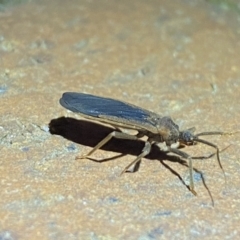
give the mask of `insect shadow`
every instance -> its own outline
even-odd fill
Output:
[[[61,117],[56,119],[52,119],[49,125],[50,133],[52,134],[59,135],[73,142],[83,145],[87,146],[94,147],[103,139],[110,133],[113,132],[113,128],[93,122],[66,117]],[[121,154],[110,158],[105,158],[102,160],[95,160],[88,157],[88,159],[98,162],[104,162],[116,159],[120,157],[128,154],[138,156],[142,150],[144,146],[144,141],[138,140],[121,139],[111,138],[113,139],[100,148],[103,150],[116,152]],[[188,185],[184,181],[180,174],[169,166],[165,161],[176,162],[186,167],[189,167],[187,162],[179,157],[180,156],[170,155],[167,153],[160,151],[159,147],[153,145],[151,151],[145,158],[149,160],[157,160],[173,174],[178,177],[184,186],[190,190]],[[213,202],[212,196],[203,176],[202,172],[195,168],[194,167],[194,171],[199,175],[204,186],[207,191]],[[206,157],[202,156],[198,157],[194,157],[191,159],[204,159],[212,157],[216,153],[214,153]],[[131,172],[135,172],[139,169],[141,161],[134,166]]]

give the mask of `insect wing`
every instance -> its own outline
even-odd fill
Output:
[[[106,122],[119,126],[119,122],[122,127],[125,125],[133,129],[146,129],[155,132],[155,128],[154,123],[152,119],[157,116],[156,114],[138,107],[115,99],[105,98],[83,93],[65,92],[60,100],[60,104],[64,107],[74,112],[82,114],[86,117],[91,117],[91,118],[99,121]]]

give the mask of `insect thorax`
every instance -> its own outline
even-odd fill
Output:
[[[173,122],[173,120],[169,117],[164,117],[156,119],[156,126],[158,130],[158,134],[155,135],[153,140],[157,142],[166,142],[167,147],[168,146],[170,146],[174,143],[178,142],[179,138],[179,126]]]

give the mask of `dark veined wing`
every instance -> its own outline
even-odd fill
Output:
[[[65,92],[60,100],[60,104],[64,107],[74,112],[84,115],[84,117],[100,121],[111,124],[116,126],[120,126],[132,129],[139,129],[137,130],[145,129],[154,133],[157,132],[156,126],[154,124],[154,119],[159,118],[158,115],[149,111],[127,103],[118,100],[107,98],[100,97],[88,94],[71,92]]]

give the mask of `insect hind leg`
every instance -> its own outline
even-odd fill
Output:
[[[88,153],[81,156],[77,156],[76,159],[82,159],[87,158],[97,150],[99,149],[112,139],[113,137],[119,139],[138,140],[137,139],[139,138],[139,134],[136,135],[132,135],[125,133],[117,131],[114,131],[109,134],[102,140],[89,152]]]

